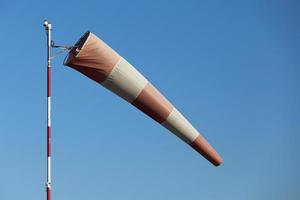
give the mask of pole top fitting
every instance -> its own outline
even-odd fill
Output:
[[[48,20],[44,20],[43,26],[44,26],[46,30],[51,30],[52,28],[51,24]]]
[[[45,186],[47,187],[45,188],[51,188],[51,183],[49,182],[47,182]]]

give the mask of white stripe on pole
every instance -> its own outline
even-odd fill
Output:
[[[47,124],[49,128],[51,125],[51,97],[47,97]]]
[[[47,165],[49,172],[47,176],[47,182],[50,183],[51,183],[51,157],[48,157],[47,159],[48,167]]]

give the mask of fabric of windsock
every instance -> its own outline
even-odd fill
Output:
[[[189,122],[142,74],[141,74],[127,61],[100,39],[90,32],[86,32],[79,40],[71,50],[65,59],[64,64],[73,68],[105,87],[127,101],[173,133],[186,143],[188,144],[213,164],[217,166],[223,162],[222,159],[212,147],[198,132]]]

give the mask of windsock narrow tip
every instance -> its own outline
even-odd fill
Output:
[[[223,163],[223,159],[221,157],[212,147],[200,134],[190,145],[190,146],[204,157],[215,166],[217,167]]]

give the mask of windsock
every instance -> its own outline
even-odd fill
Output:
[[[64,62],[64,64],[80,72],[95,81],[99,83],[106,88],[119,96],[137,108],[169,130],[198,152],[209,161],[216,166],[220,165],[223,161],[216,151],[209,144],[177,109],[135,68],[127,61],[100,39],[90,32],[86,32],[74,46],[68,54]]]

